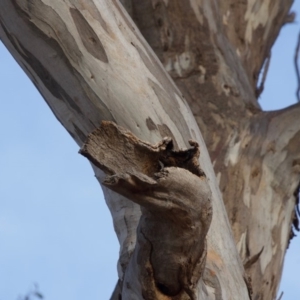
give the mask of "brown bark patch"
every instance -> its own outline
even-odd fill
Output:
[[[196,287],[205,267],[206,255],[206,237],[212,217],[211,192],[204,173],[200,167],[199,162],[200,151],[197,142],[189,141],[191,148],[184,150],[175,151],[172,139],[166,136],[159,144],[153,145],[140,140],[130,132],[111,122],[106,121],[97,129],[90,134],[80,153],[86,157],[94,164],[108,174],[103,184],[114,191],[141,205],[142,214],[137,231],[137,241],[135,250],[125,272],[124,281],[125,286],[135,286],[131,282],[135,276],[126,276],[126,272],[136,272],[136,277],[141,279],[142,293],[147,299],[162,299],[166,296],[181,300],[189,299],[196,300]]]
[[[32,25],[35,32],[39,32],[41,31],[46,34],[48,38],[52,38],[58,41],[62,41],[65,49],[65,52],[69,54],[74,61],[77,62],[82,58],[82,54],[79,49],[74,38],[68,29],[65,23],[54,9],[49,6],[38,0],[24,1],[16,0],[11,1],[15,6],[21,17],[27,23]]]
[[[102,17],[98,9],[92,0],[78,0],[75,2],[77,2],[79,10],[87,10],[94,19],[98,21],[106,32],[108,32],[107,24],[106,23]],[[71,1],[72,3],[75,1]]]
[[[86,49],[91,55],[100,60],[106,63],[108,63],[108,58],[105,50],[100,40],[97,35],[93,29],[82,15],[79,10],[71,8],[70,7],[70,12],[77,29],[83,44]]]
[[[150,131],[155,130],[157,130],[157,127],[153,121],[149,116],[146,120],[146,124],[148,128]]]

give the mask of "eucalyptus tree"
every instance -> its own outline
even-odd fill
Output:
[[[119,279],[111,299],[194,299],[275,299],[280,280],[285,252],[291,236],[292,224],[297,227],[296,203],[299,184],[300,161],[299,142],[300,137],[299,104],[278,111],[264,112],[257,101],[263,87],[258,86],[258,77],[264,65],[268,63],[271,48],[282,27],[293,20],[293,14],[289,12],[292,0],[209,1],[205,0],[122,0],[122,4],[116,0],[0,0],[0,34],[1,40],[35,85],[57,118],[81,148],[80,152],[89,159],[103,190],[120,244],[118,268]]]

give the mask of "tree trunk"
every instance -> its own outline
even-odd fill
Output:
[[[116,0],[67,0],[0,0],[0,38],[38,89],[55,115],[81,148],[102,121],[112,121],[126,129],[111,124],[116,129],[107,142],[101,133],[91,152],[96,154],[105,146],[103,154],[116,148],[124,135],[124,146],[120,151],[129,163],[128,170],[116,152],[112,164],[100,157],[88,154],[110,209],[121,248],[118,268],[119,281],[111,299],[167,299],[250,299],[275,299],[285,255],[295,214],[295,192],[299,185],[300,162],[299,144],[300,124],[295,120],[299,114],[299,104],[278,112],[262,112],[257,100],[257,85],[258,75],[282,26],[286,22],[292,1],[281,0],[235,1],[124,0],[123,2],[135,24]],[[165,143],[156,144],[167,136],[175,149],[166,148],[172,163],[155,154]],[[197,143],[188,144],[188,140],[196,140],[201,152],[197,167],[190,167],[190,161],[197,162],[196,155],[188,158],[186,153],[197,152]],[[148,157],[127,150],[141,145],[151,150]],[[193,209],[182,210],[184,206],[179,199],[189,199]],[[162,192],[178,196],[172,198],[160,197]],[[186,158],[178,164],[178,152]],[[197,196],[195,202],[191,201],[191,190]],[[173,204],[181,209],[174,216]],[[160,228],[156,237],[150,229]],[[212,221],[208,218],[210,208],[212,204]],[[167,189],[163,180],[170,181]],[[165,208],[164,201],[171,204]],[[147,194],[151,186],[151,196]]]
[[[164,65],[187,100],[202,132],[211,157],[240,255],[251,278],[254,299],[274,299],[280,279],[285,251],[290,238],[291,223],[294,219],[295,192],[299,184],[299,138],[300,125],[296,120],[299,109],[298,104],[280,112],[262,112],[257,101],[257,82],[259,73],[281,28],[289,18],[288,14],[292,1],[264,1],[219,1],[218,5],[212,1],[190,1],[190,6],[181,1],[143,1],[131,0],[131,14],[137,25]]]

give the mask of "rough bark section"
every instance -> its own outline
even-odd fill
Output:
[[[189,1],[189,5],[182,1],[143,1],[131,0],[131,12],[134,20],[149,43],[155,51],[187,100],[203,134],[217,175],[240,254],[251,277],[253,294],[253,299],[271,299],[275,297],[281,274],[283,259],[289,236],[295,200],[293,193],[299,180],[294,170],[298,164],[296,157],[291,164],[290,157],[297,155],[291,151],[276,150],[277,155],[271,160],[268,151],[263,150],[263,143],[269,132],[270,114],[261,113],[260,107],[256,106],[255,91],[258,74],[267,55],[288,15],[292,1],[218,1]],[[270,145],[279,141],[281,136],[289,136],[295,117],[293,117],[289,126],[280,131],[274,131]],[[282,123],[283,114],[278,114],[275,122]],[[279,163],[282,173],[276,171]],[[284,174],[286,181],[281,181]],[[241,149],[243,143],[245,148]]]
[[[128,131],[111,122],[102,122],[102,126],[89,135],[87,140],[79,152],[87,157],[92,163],[101,169],[108,175],[102,183],[109,188],[142,206],[142,215],[138,225],[137,238],[137,244],[132,259],[138,256],[136,277],[141,278],[140,282],[144,299],[152,299],[154,294],[156,299],[164,299],[164,295],[178,299],[197,299],[197,285],[204,271],[206,256],[206,237],[212,218],[211,193],[206,177],[199,165],[198,159],[200,154],[199,147],[196,142],[190,141],[191,148],[186,150],[174,151],[172,138],[166,138],[156,145],[149,144],[138,139]],[[136,282],[126,273],[132,271],[128,267],[125,272],[125,279],[122,286],[137,286]],[[136,265],[129,262],[129,266]]]
[[[34,83],[58,119],[80,146],[89,133],[99,126],[102,120],[112,120],[128,129],[138,137],[154,144],[166,135],[171,136],[179,149],[187,147],[187,140],[193,137],[201,146],[202,154],[200,158],[201,166],[207,175],[212,194],[212,203],[214,207],[214,214],[207,240],[207,264],[214,274],[214,289],[225,298],[247,299],[247,292],[243,277],[243,270],[231,234],[229,225],[207,150],[197,125],[186,102],[157,59],[117,1],[99,0],[74,0],[70,1],[46,0],[42,1],[0,0],[0,36],[2,41]],[[121,246],[119,274],[121,280],[135,245],[136,227],[141,214],[140,206],[104,187],[105,198],[112,213],[115,227]],[[95,173],[100,182],[103,177],[103,172],[94,166]],[[211,290],[202,290],[198,294],[204,293],[208,298]],[[140,289],[137,284],[134,288]]]

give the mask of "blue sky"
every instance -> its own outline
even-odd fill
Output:
[[[0,161],[0,300],[16,300],[18,295],[26,293],[35,282],[39,284],[40,290],[48,300],[56,300],[109,299],[117,279],[116,265],[118,256],[118,243],[113,229],[111,217],[106,205],[99,185],[87,160],[78,154],[78,147],[68,134],[52,114],[49,108],[23,72],[0,42],[0,98],[1,102],[0,117],[0,134],[1,138]],[[284,27],[272,52],[271,63],[264,92],[261,98],[261,103],[265,109],[270,110],[283,108],[295,102],[296,80],[293,63],[293,59],[297,36],[300,26],[297,22]],[[300,292],[300,237],[293,240],[287,252],[281,289],[284,293],[283,300],[294,300]],[[300,4],[297,0],[293,8],[300,13]]]

